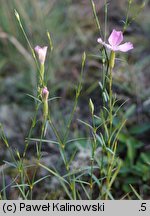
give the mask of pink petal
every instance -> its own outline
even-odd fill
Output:
[[[37,46],[34,48],[36,53],[38,54],[39,60],[41,64],[44,64],[46,56],[47,50],[48,47],[46,46],[43,47]]]
[[[103,39],[99,38],[97,40],[98,44],[99,43],[111,50],[113,50],[112,46],[108,44],[101,40]]]
[[[44,45],[43,50],[43,51],[46,56],[47,50],[47,48],[49,47],[45,46]]]
[[[114,47],[118,46],[123,40],[123,35],[121,31],[117,31],[114,29],[108,39],[109,44]]]
[[[36,52],[37,54],[41,48],[41,47],[37,45],[34,49]]]
[[[104,43],[100,37],[99,39],[98,37],[97,42],[103,44]]]
[[[42,94],[47,94],[48,90],[47,87],[44,87],[42,90]]]
[[[47,88],[48,87],[44,87],[42,90],[42,98],[44,101],[48,99],[49,93],[49,92]]]
[[[127,42],[121,45],[117,46],[117,50],[124,52],[126,52],[132,49],[133,49],[133,44],[129,42]]]

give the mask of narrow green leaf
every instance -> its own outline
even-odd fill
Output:
[[[48,101],[57,100],[55,99],[60,99],[62,97],[52,97],[54,98],[49,98]]]
[[[121,161],[120,161],[117,168],[114,173],[109,184],[109,187],[110,189],[117,176],[120,170],[122,163]]]
[[[50,33],[47,31],[47,36],[49,40],[50,47],[51,53],[53,50],[53,45]]]
[[[96,134],[96,137],[100,144],[100,145],[105,147],[106,149],[106,146],[104,141],[105,140],[101,138],[101,134],[100,136]]]
[[[56,141],[50,140],[41,139],[31,138],[27,138],[26,140],[40,142],[51,143],[59,145],[60,144]]]
[[[91,185],[89,184],[91,183],[80,180],[77,180],[77,179],[73,181],[80,183],[87,185]]]
[[[90,166],[86,166],[88,167],[81,168],[77,170],[75,170],[63,176],[63,178],[65,178],[78,173],[85,171],[91,170],[91,167]],[[93,169],[99,169],[99,167],[97,166],[93,166]]]
[[[68,180],[66,180],[57,173],[55,172],[51,169],[40,163],[38,163],[38,165],[50,172],[52,175],[56,176],[59,180],[64,182],[68,184],[70,184],[66,181]]]
[[[136,196],[139,200],[144,200],[142,198],[131,184],[129,184],[129,185]]]
[[[85,193],[85,194],[89,200],[91,199],[89,194],[87,190],[83,184],[81,182],[81,187],[82,187]]]
[[[27,195],[23,192],[22,188],[17,184],[19,183],[16,183],[16,185],[20,191],[24,199],[27,200]]]
[[[16,188],[21,187],[29,187],[31,185],[27,184],[19,184],[11,186],[11,188],[15,188],[18,187]]]
[[[77,119],[78,121],[90,128],[93,129],[93,127],[89,124],[79,119]]]
[[[28,94],[25,94],[30,97],[36,101],[39,101],[37,102],[42,103],[42,101],[32,95]]]
[[[48,176],[45,176],[39,179],[32,184],[34,185],[49,177],[50,177],[50,175],[46,175]]]

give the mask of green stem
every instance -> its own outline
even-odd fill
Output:
[[[62,141],[57,130],[54,125],[51,119],[50,114],[49,117],[49,123],[58,141],[59,145],[59,150],[63,160],[67,173],[69,174],[70,170],[69,163],[67,160],[67,158],[65,152],[65,146],[63,141],[62,143]],[[75,183],[73,183],[70,176],[68,178],[70,186],[70,188],[72,192],[73,197],[76,197],[75,192]]]
[[[77,92],[74,104],[73,109],[72,111],[68,122],[66,131],[64,137],[63,141],[64,145],[65,145],[69,132],[70,127],[74,114],[76,110],[77,105],[79,96],[80,94],[80,92]]]
[[[129,17],[129,13],[131,8],[132,1],[128,0],[128,4],[126,18],[125,23],[123,29],[123,34],[125,32],[128,26]]]
[[[115,63],[115,52],[113,51],[112,50],[110,54],[109,67],[109,131],[108,144],[108,148],[112,149],[111,148],[111,138],[113,123],[113,103],[112,86],[112,71],[114,67]],[[111,154],[108,150],[107,153],[107,164],[108,162],[107,169],[107,173],[106,186],[106,190],[105,199],[108,199],[108,193],[110,190],[110,185],[111,171],[112,169],[111,168],[112,166],[110,162],[112,161],[111,156]]]
[[[37,155],[39,162],[41,158],[41,156],[42,145],[42,141],[44,134],[44,132],[46,121],[43,121],[41,131],[40,143],[38,149]]]
[[[112,120],[113,122],[112,117],[112,68],[110,68],[109,84],[109,115],[110,127],[110,131],[109,129],[110,133],[109,136],[111,136],[112,128]],[[110,141],[107,143],[109,144],[108,147],[110,147]]]
[[[51,118],[49,114],[49,120],[48,120],[51,127],[56,137],[59,144],[59,147],[60,153],[62,157],[67,171],[68,171],[69,167],[68,169],[68,165],[66,157],[64,150],[65,146],[61,139],[57,130],[53,123]]]
[[[39,67],[35,54],[34,49],[33,49],[31,44],[28,38],[23,26],[19,15],[17,11],[15,9],[15,14],[21,29],[24,36],[26,40],[31,51],[33,57],[36,65],[38,69],[39,72]]]
[[[94,165],[94,161],[95,153],[97,142],[96,137],[96,133],[97,129],[95,125],[94,118],[94,113],[91,109],[92,113],[91,111],[92,116],[92,120],[93,130],[93,139],[92,148],[91,163],[91,172],[90,185],[90,189],[91,199],[92,201],[93,186],[93,172],[94,168],[93,170]]]
[[[74,103],[73,109],[70,116],[67,126],[63,141],[64,146],[68,137],[70,127],[74,114],[75,113],[78,101],[78,99],[80,95],[82,87],[83,77],[84,68],[86,59],[86,56],[85,51],[82,56],[82,60],[81,71],[80,79],[77,90],[76,91],[76,95]]]
[[[37,112],[38,112],[40,104],[38,103],[36,106],[36,108],[33,120],[32,119],[32,124],[30,129],[26,143],[23,155],[23,158],[25,158],[28,146],[29,146],[29,140],[31,136],[34,126],[35,128],[36,122]]]
[[[112,71],[114,67],[115,63],[115,52],[113,51],[111,51],[109,65],[109,113],[110,129],[110,135],[111,137],[112,128],[112,124],[113,120],[112,113],[113,110],[111,109],[113,109],[112,104],[113,100],[112,91]],[[110,147],[110,141],[107,143],[109,144],[108,147]]]
[[[105,26],[104,37],[104,41],[106,41],[107,29],[107,23],[108,13],[107,6],[108,8],[107,4],[107,0],[105,0]]]
[[[39,80],[40,78],[39,82],[41,88],[42,87],[44,86],[44,73],[45,69],[44,64],[41,64],[40,69],[40,75]]]

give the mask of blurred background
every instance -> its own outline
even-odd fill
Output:
[[[85,51],[87,55],[83,87],[78,106],[71,128],[70,138],[82,137],[88,133],[87,129],[75,119],[81,119],[87,122],[90,122],[88,102],[91,97],[96,107],[96,113],[100,108],[100,91],[97,80],[101,80],[101,70],[102,66],[99,58],[92,56],[100,53],[97,41],[99,35],[92,12],[92,8],[89,0],[23,0],[0,0],[0,122],[3,126],[11,147],[16,148],[22,151],[24,147],[24,141],[27,136],[31,123],[31,119],[34,113],[34,101],[27,94],[34,95],[36,87],[37,72],[27,43],[20,29],[14,13],[14,8],[19,12],[24,28],[33,47],[37,45],[44,46],[49,44],[46,33],[47,30],[51,33],[54,49],[52,53],[47,55],[46,64],[46,75],[50,93],[50,97],[57,96],[62,98],[50,103],[53,119],[57,126],[62,132],[72,108],[75,94],[75,89],[79,79],[82,53]],[[113,89],[117,96],[122,102],[127,101],[122,109],[122,113],[127,119],[127,123],[125,127],[122,131],[119,138],[120,142],[118,152],[124,163],[119,175],[114,185],[114,197],[118,199],[131,192],[130,184],[134,185],[137,191],[146,199],[150,199],[150,141],[149,137],[150,127],[150,89],[149,85],[150,77],[150,12],[150,1],[147,1],[145,7],[141,10],[143,1],[134,0],[128,19],[134,20],[125,33],[125,41],[131,41],[134,45],[134,50],[126,54],[118,53],[115,71],[113,75],[114,83]],[[113,29],[122,30],[127,11],[128,0],[108,1],[108,18],[107,37]],[[60,198],[60,192],[53,186],[58,184],[55,179],[45,181],[44,187],[38,187],[34,198],[39,198],[47,193],[49,199]],[[44,144],[44,150],[47,154],[44,159],[48,166],[51,163],[55,164],[57,160],[58,151],[49,144]],[[97,15],[104,30],[104,0],[95,0]],[[75,145],[80,145],[78,157],[76,162],[80,160],[84,161],[90,155],[86,148],[86,141],[75,143]],[[3,164],[3,160],[9,160],[8,153],[3,143],[0,141],[0,164]],[[31,143],[29,157],[29,163],[33,160],[35,147]],[[9,198],[17,198],[17,192],[9,190]],[[10,171],[6,171],[7,185],[11,182],[10,175]],[[49,130],[47,137],[54,141],[55,138],[51,131]],[[49,192],[49,188],[55,188],[55,191]],[[71,145],[67,151],[71,151],[73,147]],[[38,129],[33,133],[38,136]],[[135,198],[132,193],[131,198]],[[44,175],[44,172],[38,175]]]

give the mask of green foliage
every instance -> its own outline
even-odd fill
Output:
[[[146,92],[143,97],[135,94],[132,81],[128,82],[124,81],[124,77],[123,70],[130,74],[130,68],[123,62],[119,63],[118,70],[121,70],[121,77],[123,84],[117,81],[115,72],[109,66],[109,54],[105,48],[101,47],[99,55],[84,52],[81,59],[81,54],[74,58],[72,57],[76,51],[81,53],[82,47],[81,43],[89,49],[89,44],[93,44],[95,29],[91,26],[92,32],[89,27],[90,23],[84,25],[85,21],[81,22],[70,19],[71,10],[67,10],[69,5],[76,6],[70,0],[49,2],[47,1],[41,2],[37,0],[32,1],[26,0],[21,1],[17,0],[8,1],[0,0],[1,5],[0,12],[0,39],[1,37],[0,45],[1,51],[0,70],[3,78],[9,70],[22,74],[21,80],[16,83],[17,89],[27,92],[27,96],[35,102],[35,111],[31,121],[31,127],[25,141],[23,152],[12,148],[8,141],[3,129],[1,126],[1,139],[10,156],[8,161],[3,160],[8,169],[6,170],[2,167],[1,173],[2,179],[2,187],[0,194],[0,199],[7,199],[7,189],[17,190],[18,195],[25,199],[31,199],[35,198],[34,193],[41,184],[44,185],[43,193],[43,197],[54,198],[60,198],[63,190],[63,199],[109,199],[120,198],[126,194],[130,194],[131,198],[136,198],[141,199],[149,196],[150,166],[150,154],[145,147],[145,140],[142,136],[148,133],[150,129],[150,125],[148,121],[139,121],[135,120],[136,113],[138,108],[135,99],[129,103],[124,98],[122,103],[119,95],[113,94],[115,87],[126,94],[146,99]],[[39,94],[39,89],[37,89],[40,70],[39,64],[33,49],[36,44],[49,44],[50,54],[48,54],[45,69],[46,73]],[[99,22],[99,18],[94,0],[90,0],[96,25],[101,36],[107,37],[108,5],[105,1],[104,12],[104,25]],[[123,30],[126,32],[131,22],[138,18],[134,15],[139,13],[143,9],[143,5],[134,4],[135,8],[132,1],[128,1],[128,6],[126,18],[123,22]],[[43,103],[41,91],[44,86],[50,86],[50,94],[59,93],[64,96],[65,92],[65,103],[59,100],[53,101],[62,97],[51,96],[46,102],[49,109],[43,121]],[[56,151],[56,156],[57,160],[53,163],[46,164],[46,155],[43,148],[49,146],[51,151]],[[134,70],[143,70],[149,61],[148,57],[134,65]],[[50,187],[53,178],[58,180],[57,193],[50,192]],[[5,180],[7,176],[12,176],[12,181],[7,185]],[[76,123],[76,117],[78,108],[81,115]],[[82,73],[86,70],[91,71],[92,76]],[[76,32],[78,38],[71,39]],[[67,64],[73,68],[71,72],[67,67]],[[44,171],[48,173],[41,176],[38,175]],[[24,96],[21,104],[26,104]],[[46,186],[48,195],[44,195]],[[37,74],[34,63],[35,60],[37,68]],[[32,145],[34,151],[29,152]],[[53,153],[47,157],[49,161]],[[81,70],[79,77],[79,62]],[[136,60],[132,57],[131,62]],[[61,102],[65,108],[62,109]],[[14,14],[14,8],[16,16],[16,20]],[[74,98],[73,102],[69,98]],[[50,134],[51,138],[46,136]],[[100,67],[100,74],[98,71]],[[33,159],[29,158],[31,155]]]

